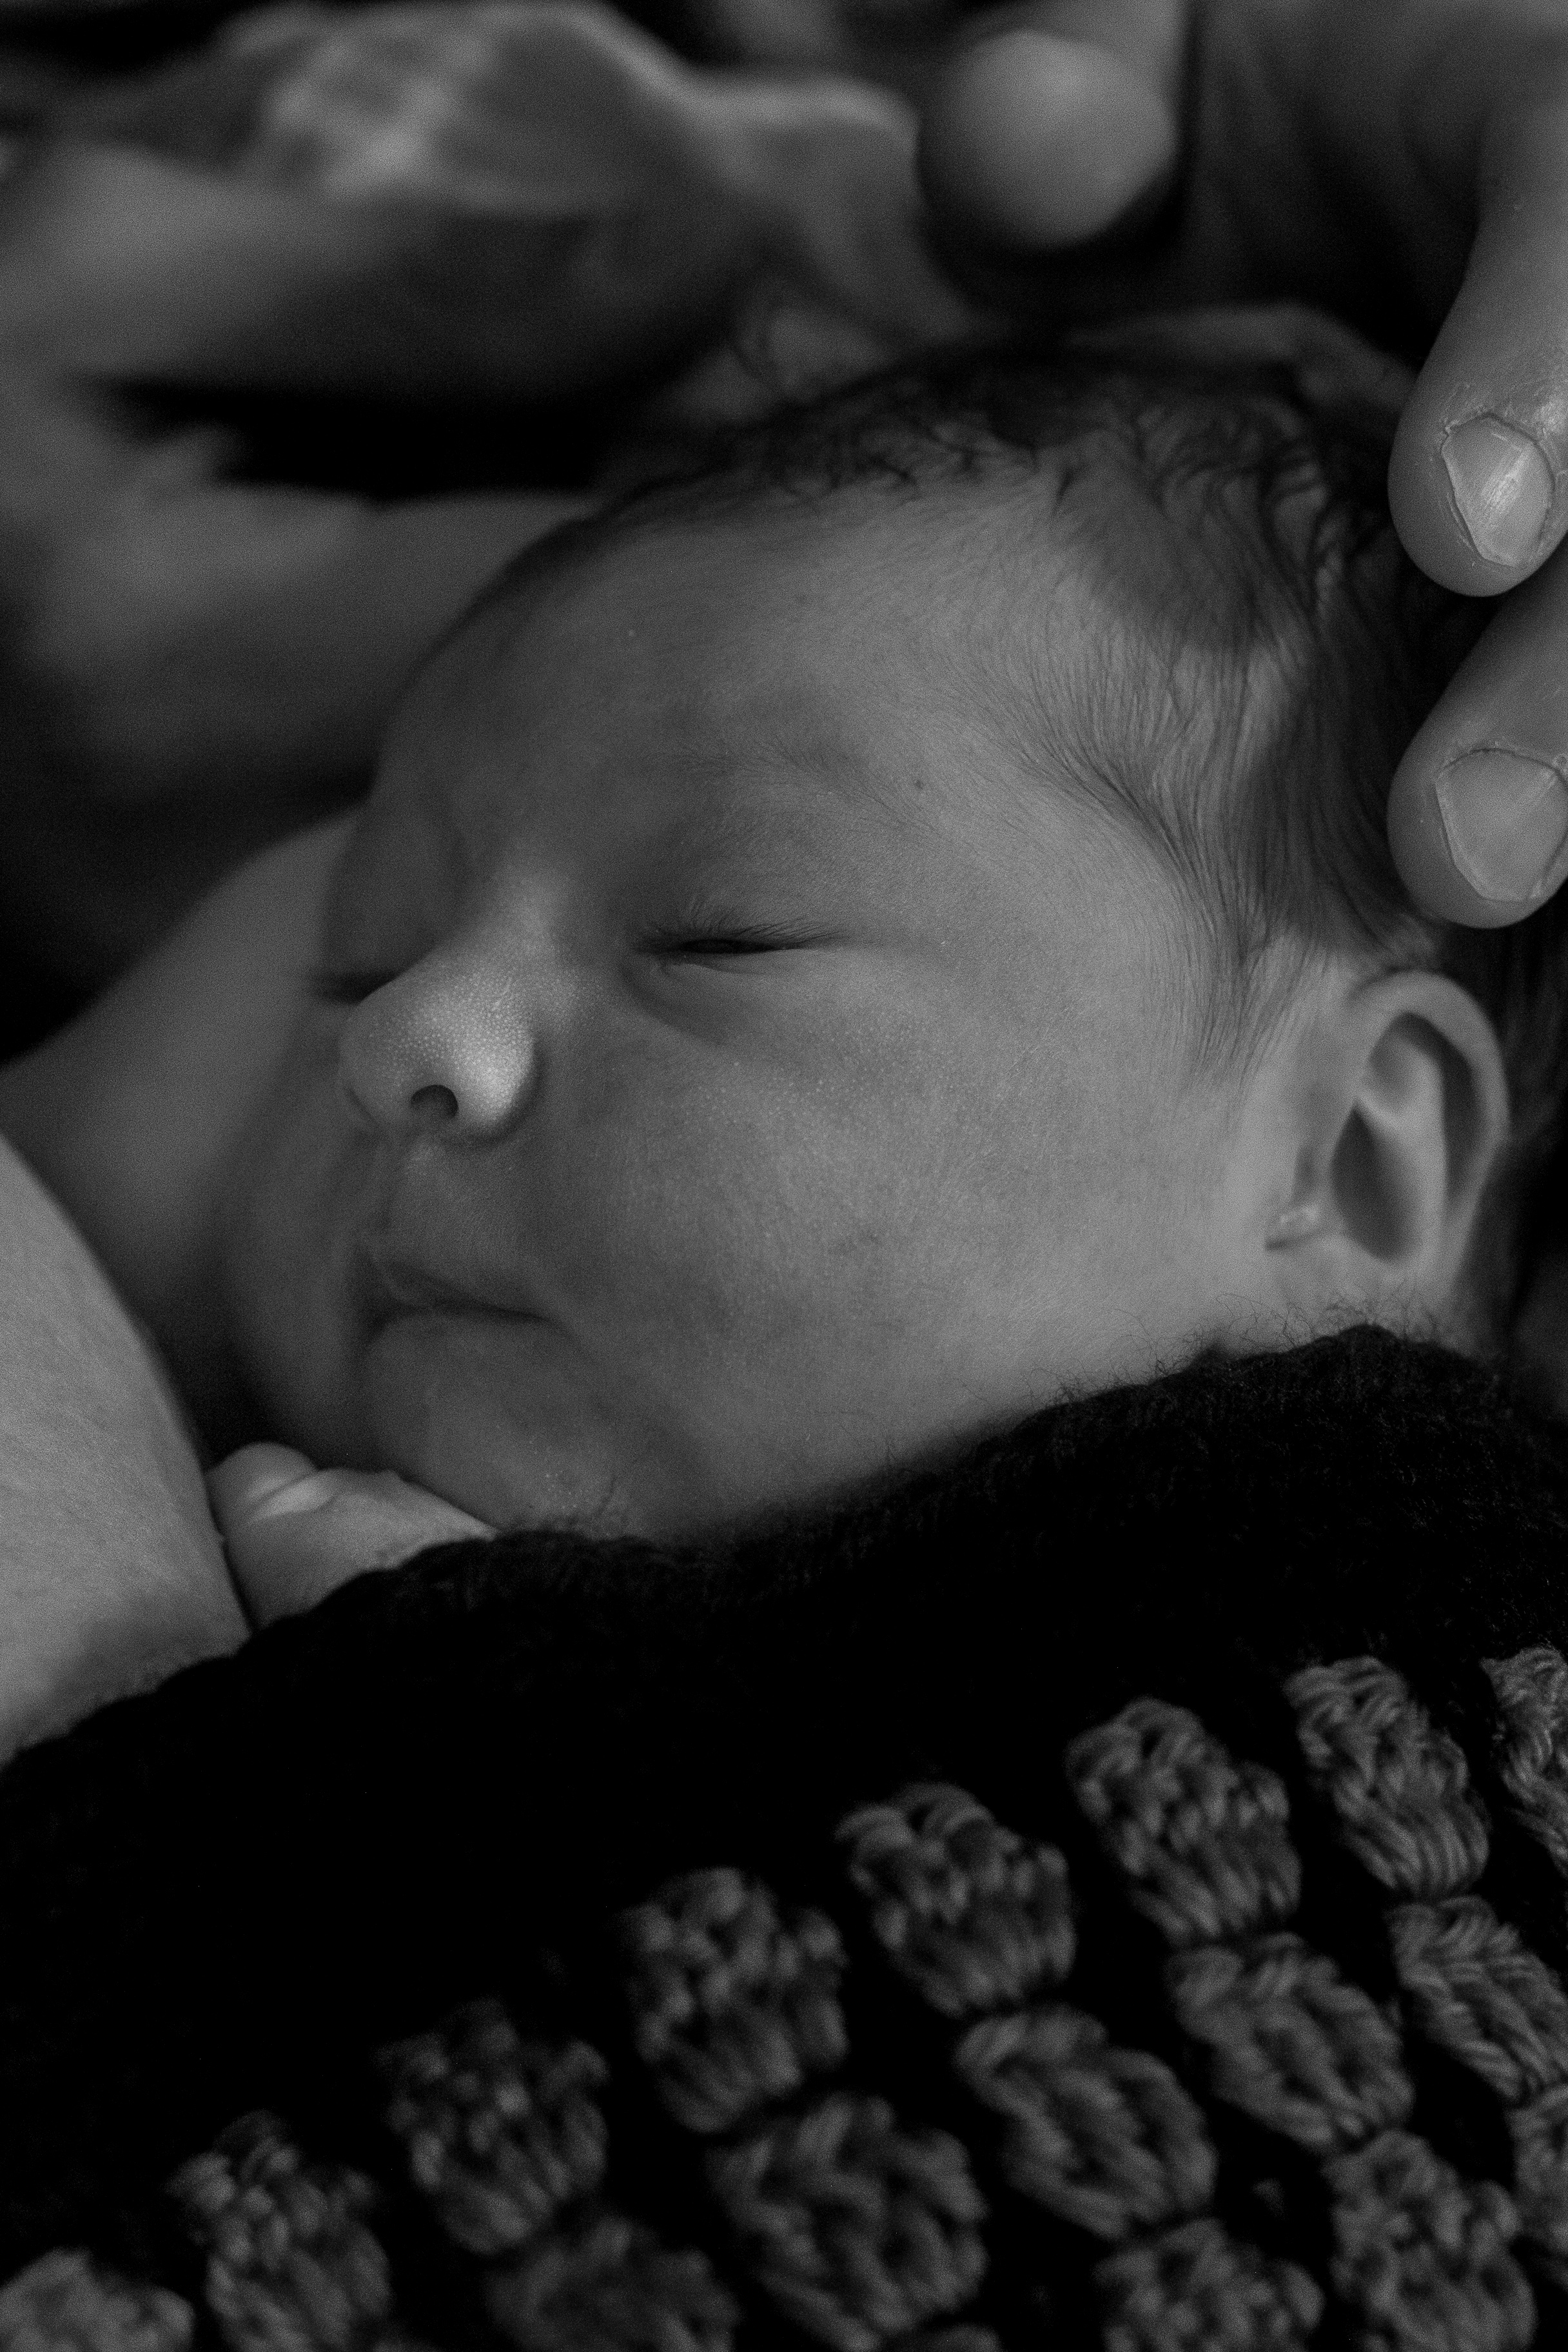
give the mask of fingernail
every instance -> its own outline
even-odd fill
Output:
[[[1552,468],[1535,441],[1493,415],[1473,417],[1449,432],[1441,451],[1458,511],[1476,551],[1489,562],[1512,568],[1525,561],[1538,547],[1552,501],[1554,484]]]
[[[216,1514],[220,1519],[240,1514],[260,1517],[279,1516],[307,1508],[316,1499],[310,1486],[320,1475],[310,1459],[291,1449],[270,1444],[258,1444],[241,1449],[221,1461],[206,1475],[205,1485]]]
[[[1525,755],[1494,749],[1467,752],[1450,762],[1436,779],[1436,795],[1453,864],[1479,896],[1495,902],[1524,902],[1542,893],[1568,836],[1568,788],[1553,768]]]

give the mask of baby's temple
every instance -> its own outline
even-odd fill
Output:
[[[1472,2352],[1568,2343],[1568,750],[1562,721],[1562,306],[1550,239],[1567,185],[1568,32],[1532,0],[1416,0],[1376,21],[1344,0],[1047,0],[1026,10],[836,0],[417,0],[241,12],[36,0],[0,42],[0,1620],[1,2352]]]

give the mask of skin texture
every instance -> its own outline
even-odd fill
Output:
[[[1016,554],[1007,530],[938,520],[915,562],[904,516],[877,499],[735,523],[659,532],[549,568],[538,588],[490,608],[435,663],[405,709],[329,898],[316,992],[234,1164],[220,1255],[237,1363],[269,1433],[326,1463],[393,1469],[486,1521],[678,1533],[818,1494],[1013,1418],[1066,1391],[1130,1379],[1203,1346],[1278,1339],[1326,1303],[1453,1279],[1453,1244],[1503,1118],[1500,1089],[1459,1188],[1444,1156],[1450,1121],[1426,1030],[1442,1000],[1357,1000],[1343,973],[1246,1086],[1197,1074],[1182,1045],[1177,911],[1164,880],[1094,805],[1023,770],[1000,681],[1031,645],[1096,625],[1070,575],[1031,562],[1032,600],[988,587]],[[1403,1202],[1413,1137],[1420,1214],[1373,1213],[1371,1256],[1334,1177],[1336,1138],[1372,1104]],[[938,610],[921,591],[931,562],[955,583]]]
[[[1568,871],[1568,733],[1560,688],[1568,572],[1553,556],[1566,521],[1568,29],[1552,0],[1037,0],[968,24],[944,66],[929,38],[847,56],[797,11],[788,62],[893,81],[921,97],[923,181],[950,278],[936,271],[909,174],[914,118],[888,93],[844,79],[725,79],[721,97],[597,10],[531,8],[518,37],[551,48],[582,134],[563,151],[555,99],[530,112],[530,76],[513,78],[519,212],[449,215],[374,188],[326,204],[309,186],[254,184],[111,139],[55,144],[9,184],[0,213],[0,359],[47,403],[123,378],[365,393],[558,390],[663,351],[707,351],[689,392],[699,411],[734,401],[740,372],[712,362],[742,278],[804,309],[813,371],[833,372],[961,331],[975,313],[953,296],[960,280],[983,308],[1056,320],[1142,305],[1260,296],[1315,299],[1424,361],[1390,477],[1394,513],[1412,554],[1439,579],[1490,597],[1537,573],[1530,593],[1481,643],[1402,765],[1390,804],[1394,853],[1415,897],[1438,914],[1494,925],[1527,913]],[[401,680],[496,558],[528,537],[531,523],[459,499],[359,519],[312,492],[236,493],[211,451],[169,451],[181,488],[80,513],[80,467],[0,468],[0,591],[23,615],[5,649],[6,767],[21,782],[8,923],[75,980],[106,977],[237,856],[358,790]],[[515,279],[519,242],[531,252],[529,300],[495,300],[496,271]],[[634,245],[623,236],[627,158],[640,158]],[[296,713],[310,724],[269,733],[257,714]],[[565,268],[562,217],[589,232]],[[201,726],[184,726],[191,680],[202,683]]]
[[[1060,483],[1042,475],[1031,500],[859,492],[646,533],[556,543],[449,646],[406,705],[366,814],[309,833],[253,860],[61,1035],[0,1075],[0,1118],[158,1339],[216,1451],[262,1436],[214,1475],[212,1496],[247,1612],[263,1622],[444,1535],[543,1520],[677,1535],[808,1497],[971,1437],[1059,1393],[1180,1361],[1199,1346],[1275,1347],[1357,1316],[1429,1331],[1448,1328],[1479,1192],[1508,1122],[1497,1043],[1473,1002],[1440,977],[1324,965],[1297,972],[1289,1013],[1245,1066],[1194,1066],[1185,912],[1127,827],[1041,759],[1042,702],[1117,643],[1118,618],[1085,587],[1076,537],[1051,530]],[[0,1368],[26,1391],[26,1349]]]
[[[808,526],[660,537],[556,575],[531,610],[479,621],[432,669],[397,728],[376,796],[341,869],[325,926],[322,985],[247,1148],[224,1258],[240,1360],[275,1433],[336,1464],[391,1465],[493,1522],[537,1517],[665,1529],[811,1491],[1138,1359],[1189,1322],[1162,1246],[1173,1200],[1214,1180],[1219,1108],[1183,1101],[1168,1029],[1150,1023],[1159,940],[1102,913],[1120,852],[1052,803],[1027,806],[1004,747],[974,726],[963,683],[963,622],[925,616],[870,523],[850,539]],[[1045,1233],[1052,1263],[1019,1283],[1025,1234]]]
[[[1494,925],[1528,914],[1568,873],[1568,733],[1560,685],[1568,568],[1554,553],[1568,525],[1568,21],[1551,0],[1040,0],[976,23],[928,97],[922,135],[926,188],[962,258],[991,265],[991,294],[1026,312],[1256,295],[1305,296],[1353,317],[1383,342],[1401,341],[1425,362],[1404,417],[1389,479],[1394,517],[1412,556],[1437,579],[1474,595],[1497,596],[1540,572],[1529,596],[1486,635],[1400,768],[1391,800],[1390,836],[1404,878],[1425,907],[1458,920]],[[1147,238],[1124,234],[1168,188],[1179,142],[1182,199]],[[1005,107],[979,102],[1005,68]],[[1108,172],[1106,152],[1142,162]]]
[[[1058,0],[1056,5],[1006,12],[1008,119],[974,105],[974,68],[967,68],[969,121],[940,82],[926,118],[927,187],[960,243],[1044,254],[1147,210],[1165,187],[1182,131],[1191,194],[1179,238],[1117,276],[1097,257],[1098,286],[1070,269],[1030,284],[1065,305],[1196,291],[1210,299],[1239,289],[1315,293],[1358,310],[1379,332],[1402,317],[1422,341],[1453,302],[1408,415],[1393,478],[1396,512],[1412,551],[1440,577],[1493,594],[1544,562],[1561,535],[1563,457],[1562,248],[1568,88],[1560,12],[1538,0],[1431,0],[1372,9],[1342,0],[1288,9],[1278,0],[1210,0],[1196,50],[1188,48],[1188,8],[1160,0]],[[1479,893],[1456,867],[1436,788],[1471,748],[1522,752],[1554,777],[1564,742],[1559,677],[1564,598],[1559,562],[1489,635],[1407,761],[1394,797],[1394,843],[1408,879],[1428,904],[1466,919],[1506,920],[1536,901],[1541,881],[1515,898]],[[1545,455],[1552,492],[1538,529],[1479,541],[1459,509],[1446,454],[1457,429],[1477,416],[1520,427]],[[338,1559],[371,1566],[385,1556],[386,1488],[378,1486],[362,1542],[351,1475],[335,1473],[329,1501],[343,1531]],[[1386,1131],[1430,1076],[1408,1029],[1384,1065]],[[80,970],[115,961],[134,931],[116,909],[79,948]],[[121,564],[115,616],[133,643],[140,564]],[[52,329],[27,316],[28,365],[53,379]],[[69,272],[27,273],[25,234],[12,249],[18,290],[68,286]],[[254,287],[218,236],[205,283]],[[68,173],[53,214],[40,207],[46,242],[81,194]],[[211,362],[200,322],[177,318],[174,341],[190,335],[193,368]],[[74,655],[67,628],[49,657],[68,682]],[[200,517],[204,544],[230,510],[220,499]],[[1031,55],[1015,40],[1023,22],[1048,36]],[[69,561],[54,573],[68,617],[73,589]],[[85,315],[69,291],[59,315],[75,329]],[[275,601],[294,614],[292,582],[281,576]],[[1384,256],[1387,276],[1367,279],[1367,253]],[[352,678],[347,706],[355,725],[363,696]],[[300,1509],[293,1524],[321,1533],[319,1515]],[[1063,56],[1061,42],[1092,46],[1095,56]],[[235,541],[243,570],[251,519]],[[315,562],[308,518],[297,541]],[[208,200],[184,216],[215,218]],[[429,1531],[416,1506],[407,1525]]]
[[[182,1413],[151,1350],[78,1234],[12,1150],[0,1142],[0,1755],[88,1711],[100,1700],[195,1659],[237,1647],[247,1628],[223,1562]]]
[[[433,1544],[489,1536],[493,1528],[390,1472],[370,1473],[317,1469],[305,1456],[278,1444],[261,1443],[237,1450],[208,1475],[208,1493],[229,1568],[251,1622],[258,1626],[305,1610],[355,1576],[392,1567]]]

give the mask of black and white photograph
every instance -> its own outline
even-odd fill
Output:
[[[1568,2352],[1568,0],[0,0],[0,2352]]]

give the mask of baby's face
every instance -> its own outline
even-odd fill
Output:
[[[670,529],[565,564],[528,604],[483,615],[439,659],[409,701],[334,886],[319,985],[236,1177],[225,1252],[232,1319],[247,1375],[273,1429],[324,1461],[392,1467],[499,1525],[557,1521],[668,1535],[811,1496],[1027,1412],[1063,1391],[1133,1376],[1210,1337],[1224,1281],[1211,1208],[1224,1187],[1226,1099],[1190,1076],[1176,1042],[1167,896],[1121,834],[1070,793],[1025,774],[981,680],[1007,669],[1008,596],[983,584],[935,612],[895,508],[869,499],[853,529],[801,515]],[[1076,625],[1066,588],[1055,609],[1027,608],[1028,628],[1067,634]]]

